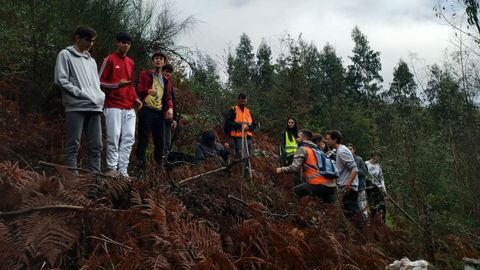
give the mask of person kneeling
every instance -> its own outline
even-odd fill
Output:
[[[217,138],[215,130],[210,129],[203,132],[200,139],[200,142],[197,144],[195,152],[195,164],[202,164],[206,161],[211,159],[220,164],[224,164],[224,163],[228,162],[228,158],[230,153],[226,148],[228,148],[228,144],[223,145],[217,142]]]
[[[336,184],[335,179],[328,179],[324,176],[320,175],[315,154],[313,149],[318,147],[311,141],[313,134],[309,129],[303,129],[298,134],[297,141],[299,146],[295,152],[292,164],[288,166],[275,169],[277,174],[284,173],[291,173],[296,172],[303,168],[303,174],[305,182],[294,187],[293,190],[298,197],[309,195],[320,197],[325,203],[333,203],[336,199]]]

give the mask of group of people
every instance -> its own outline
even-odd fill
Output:
[[[89,26],[78,26],[74,35],[74,44],[64,49],[58,54],[55,67],[55,83],[61,87],[63,103],[65,108],[66,128],[65,161],[66,165],[76,170],[82,132],[86,134],[88,158],[88,169],[96,173],[101,173],[102,130],[100,115],[104,114],[106,126],[106,162],[108,175],[128,177],[128,169],[131,151],[135,141],[136,117],[139,116],[138,139],[136,157],[139,168],[145,168],[146,160],[146,151],[151,133],[154,145],[153,156],[155,161],[161,168],[164,158],[170,153],[171,135],[177,124],[173,114],[176,110],[175,97],[170,76],[173,71],[173,66],[167,63],[166,55],[158,51],[151,56],[152,69],[139,72],[138,85],[134,87],[134,61],[127,56],[133,42],[129,34],[121,32],[116,35],[116,51],[107,56],[99,71],[95,61],[88,52],[95,42],[98,33]],[[337,189],[341,194],[345,214],[349,219],[362,212],[365,217],[369,214],[365,209],[370,208],[371,215],[381,214],[385,218],[385,185],[378,154],[366,162],[357,154],[354,144],[344,145],[342,134],[337,130],[328,130],[325,137],[306,129],[298,130],[296,120],[289,117],[286,128],[281,137],[281,159],[282,167],[276,168],[276,173],[302,172],[304,180],[294,187],[293,191],[299,196],[311,195],[320,197],[325,203],[332,203],[336,201]],[[252,142],[253,132],[257,126],[254,116],[247,106],[247,95],[239,93],[237,104],[229,109],[224,129],[225,133],[232,138],[236,160],[245,160],[245,169],[250,169],[250,158],[252,154]],[[221,144],[216,141],[216,134],[214,130],[207,130],[202,135],[195,151],[195,159],[198,164],[212,157],[221,162],[228,160],[228,144]],[[336,178],[326,177],[320,173],[315,150],[319,150],[335,162],[338,173]]]
[[[383,173],[379,163],[381,156],[379,152],[374,152],[371,159],[365,162],[356,152],[355,144],[343,144],[343,136],[339,130],[328,130],[324,138],[321,134],[315,134],[307,129],[298,130],[296,120],[288,117],[286,129],[280,136],[281,143],[280,147],[282,167],[276,169],[277,174],[285,173],[302,172],[303,180],[293,188],[294,193],[299,196],[311,195],[319,197],[326,203],[332,203],[336,201],[337,191],[340,192],[345,216],[353,221],[358,227],[362,228],[369,215],[374,218],[379,215],[385,223],[386,206],[385,201],[386,191]],[[338,172],[338,177],[334,178],[327,177],[322,174],[317,157],[314,153],[315,148],[319,150],[327,157],[333,160]]]
[[[173,71],[173,66],[167,63],[167,58],[165,54],[157,52],[152,55],[152,69],[140,72],[137,88],[133,84],[134,72],[134,61],[127,56],[132,44],[132,39],[128,33],[121,32],[116,35],[116,51],[107,56],[99,71],[95,61],[91,56],[89,52],[97,37],[96,31],[88,26],[81,25],[76,28],[74,35],[74,44],[62,50],[57,56],[54,75],[55,84],[61,87],[63,104],[65,108],[66,128],[65,164],[76,170],[82,132],[86,134],[88,158],[88,169],[96,173],[101,173],[102,128],[101,123],[101,114],[105,115],[106,135],[106,156],[107,174],[113,176],[123,176],[128,177],[128,169],[131,151],[135,140],[137,109],[139,118],[138,141],[136,156],[140,167],[145,166],[147,148],[150,134],[152,134],[154,147],[154,160],[160,165],[170,149],[171,133],[176,127],[176,121],[174,120],[175,98],[170,76]]]

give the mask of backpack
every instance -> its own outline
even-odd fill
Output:
[[[308,147],[312,149],[315,155],[317,162],[317,166],[313,167],[318,171],[318,173],[328,179],[332,179],[340,177],[339,176],[339,172],[337,168],[332,159],[331,159],[322,151],[318,148],[314,147]]]

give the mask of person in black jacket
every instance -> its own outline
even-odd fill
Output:
[[[203,132],[200,138],[200,142],[197,144],[195,152],[195,164],[201,164],[209,160],[213,160],[218,163],[222,164],[228,161],[228,158],[230,153],[228,150],[228,144],[226,143],[223,145],[217,142],[217,137],[216,133],[212,128]]]
[[[165,86],[168,87],[168,92],[170,92],[173,105],[173,119],[165,119],[164,124],[164,143],[163,152],[164,158],[168,158],[169,152],[170,154],[173,133],[177,127],[178,115],[178,110],[175,97],[173,84],[171,81],[171,75],[174,70],[173,66],[171,64],[167,64],[162,67],[162,74]]]

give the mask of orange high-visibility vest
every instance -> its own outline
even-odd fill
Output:
[[[251,125],[253,121],[249,109],[245,107],[243,111],[241,110],[239,106],[234,106],[236,118],[234,119],[235,123]],[[232,130],[231,132],[231,136],[234,137],[242,137],[242,131],[240,130]],[[247,137],[248,136],[252,136],[252,132],[250,131],[245,131]]]
[[[317,161],[315,154],[311,148],[309,147],[304,146],[303,148],[306,150],[307,154],[306,159],[303,164],[304,174],[305,179],[309,184],[316,185],[320,184],[328,186],[335,186],[335,179],[328,179],[324,176],[320,175],[318,169],[314,168],[318,168]]]

